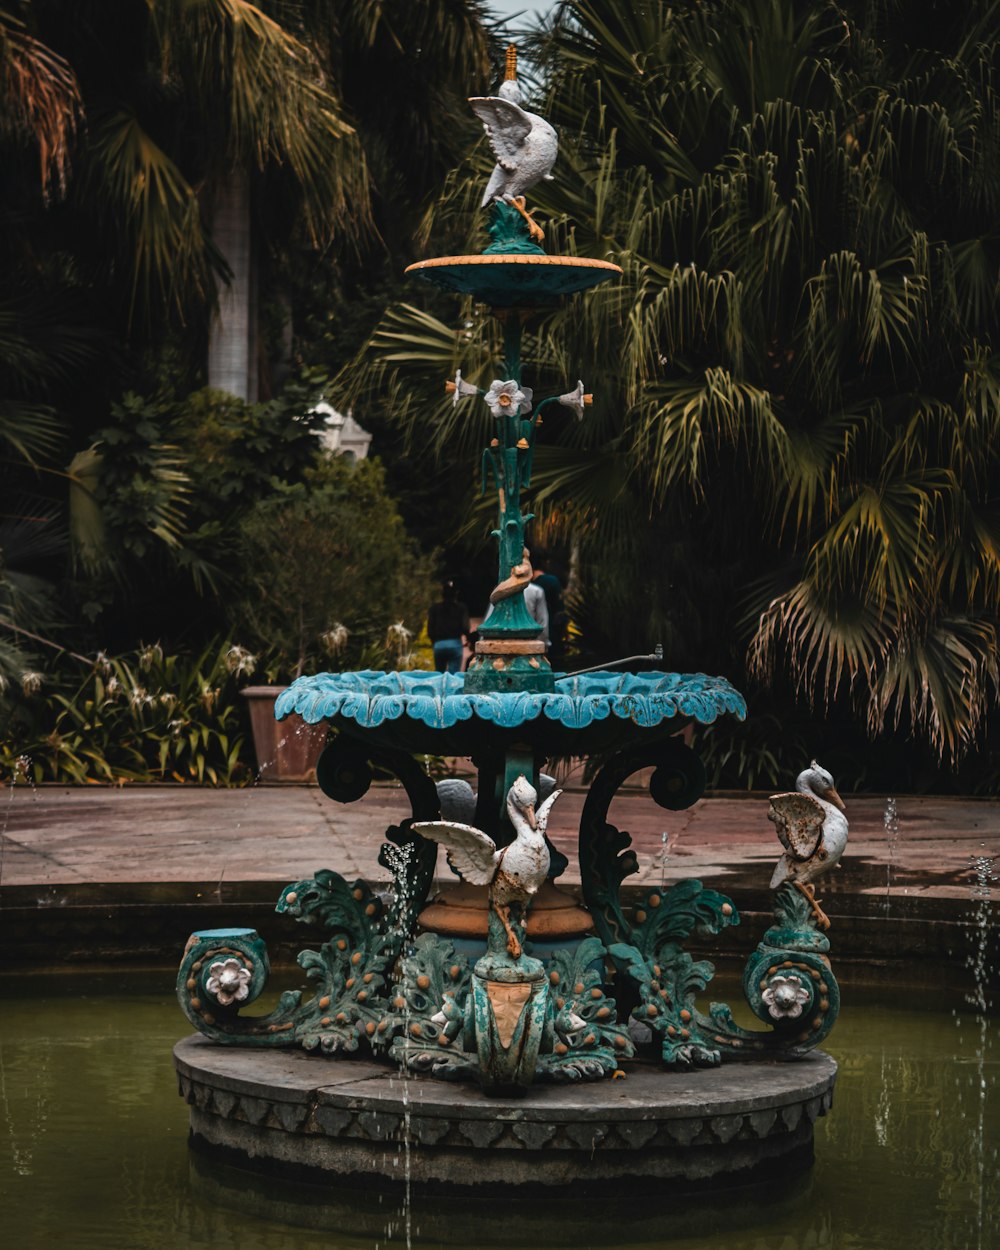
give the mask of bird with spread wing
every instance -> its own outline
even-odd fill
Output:
[[[506,75],[496,97],[470,97],[469,104],[483,123],[491,149],[497,162],[484,194],[483,208],[497,198],[509,203],[521,213],[528,225],[532,238],[539,242],[545,235],[526,210],[525,193],[542,179],[549,180],[558,152],[558,138],[555,130],[545,119],[522,108],[520,91],[516,77],[516,49],[511,45],[507,48]]]
[[[847,844],[848,828],[844,804],[836,790],[832,775],[814,760],[797,778],[796,791],[770,796],[768,815],[785,850],[776,867],[770,883],[772,890],[788,880],[809,899],[817,924],[824,929],[830,928],[830,921],[819,905],[811,883],[838,863]]]
[[[411,828],[420,835],[445,847],[449,864],[463,880],[472,884],[489,886],[490,904],[501,922],[507,935],[507,950],[515,960],[521,957],[521,941],[511,924],[510,905],[517,902],[523,911],[545,880],[548,872],[550,859],[545,837],[548,818],[552,807],[562,791],[557,789],[535,810],[538,793],[522,773],[509,789],[506,802],[508,816],[516,834],[515,842],[500,849],[491,837],[473,826],[451,821],[415,822]]]

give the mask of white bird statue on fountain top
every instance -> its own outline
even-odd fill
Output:
[[[516,48],[510,44],[507,49],[505,79],[495,97],[473,97],[468,101],[482,122],[497,163],[487,186],[482,203],[483,208],[497,198],[511,204],[525,218],[533,239],[540,242],[544,234],[525,209],[525,193],[540,181],[553,179],[551,172],[558,154],[558,138],[555,130],[545,119],[520,107],[521,97],[516,75]]]
[[[507,949],[512,958],[520,959],[521,943],[510,922],[510,904],[516,902],[525,908],[546,879],[550,861],[545,835],[550,810],[562,791],[556,789],[536,811],[537,792],[522,773],[509,789],[506,802],[508,817],[516,832],[515,842],[499,849],[491,837],[473,826],[451,821],[415,822],[412,827],[415,832],[447,848],[448,862],[464,881],[479,885],[489,885],[490,904],[502,923],[507,935]]]
[[[773,822],[785,852],[777,863],[770,885],[773,890],[786,881],[797,887],[809,900],[817,923],[824,929],[830,928],[830,921],[819,905],[811,883],[838,863],[848,841],[848,825],[844,804],[836,790],[832,775],[814,760],[809,767],[800,773],[796,781],[796,791],[772,795],[767,818]]]

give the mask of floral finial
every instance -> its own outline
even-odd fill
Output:
[[[521,386],[513,380],[506,381],[494,380],[484,397],[494,418],[512,414],[516,408],[523,414],[531,411],[533,393],[531,388]]]
[[[461,398],[478,394],[478,387],[462,379],[461,369],[456,371],[454,380],[445,383],[445,390],[452,395],[453,406],[456,406]]]
[[[799,1017],[810,997],[809,992],[797,977],[775,976],[763,992],[762,997],[772,1018],[777,1019]]]
[[[206,990],[216,998],[221,1005],[228,1006],[235,1002],[244,1002],[249,996],[249,983],[251,979],[251,971],[238,959],[231,957],[221,961],[217,961],[210,965],[208,978],[205,983]]]
[[[593,404],[593,394],[585,393],[583,380],[579,380],[574,391],[558,396],[558,402],[574,411],[578,420],[582,420],[584,415],[584,407]]]

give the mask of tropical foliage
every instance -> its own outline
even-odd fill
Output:
[[[379,465],[364,461],[353,467],[338,458],[311,472],[305,482],[285,487],[255,505],[244,518],[239,533],[245,589],[237,611],[252,644],[269,652],[270,678],[296,678],[310,666],[315,669],[383,668],[412,666],[406,643],[422,629],[433,584],[430,563],[417,552],[384,485],[384,474]]]
[[[580,369],[597,395],[593,419],[554,427],[536,455],[534,508],[578,549],[583,572],[575,608],[582,637],[606,658],[664,641],[672,666],[713,667],[762,690],[758,701],[779,711],[798,699],[840,718],[847,709],[873,734],[900,726],[954,761],[974,743],[997,704],[1000,600],[1000,371],[995,344],[1000,270],[1000,115],[997,6],[908,2],[800,5],[790,0],[712,0],[702,3],[624,5],[608,0],[568,0],[535,44],[548,87],[543,109],[561,129],[559,178],[534,193],[549,224],[548,250],[609,257],[626,271],[618,289],[603,288],[543,320],[525,358],[540,362],[532,382],[564,382]],[[378,361],[354,387],[394,387],[402,420],[418,405],[437,405],[443,446],[458,436],[480,441],[482,419],[431,400],[428,379],[447,377],[456,363],[475,380],[497,355],[483,322],[464,308],[450,321],[413,307],[396,307],[370,343]],[[466,169],[453,181],[436,211],[443,230],[471,221]]]
[[[140,638],[160,637],[170,649],[200,644],[231,625],[231,605],[244,591],[236,546],[241,517],[255,500],[298,480],[316,458],[318,419],[309,415],[325,381],[308,363],[323,358],[339,364],[365,331],[351,305],[362,280],[410,247],[424,196],[452,163],[461,140],[450,126],[469,74],[484,74],[490,41],[478,0],[387,7],[375,0],[328,0],[309,6],[277,0],[128,0],[112,6],[93,0],[0,0],[0,221],[0,652],[0,690],[16,691],[22,674],[65,663],[65,650],[125,652]],[[246,172],[254,215],[256,285],[260,292],[260,373],[267,402],[249,406],[203,390],[205,347],[214,300],[230,276],[212,238],[213,201],[234,168]]]
[[[27,680],[8,732],[0,738],[0,778],[10,781],[85,783],[140,781],[169,781],[224,785],[246,784],[253,779],[243,735],[245,716],[238,697],[237,680],[253,671],[254,659],[243,647],[215,643],[196,657],[166,655],[157,644],[120,657],[99,656],[73,690],[49,692],[42,688],[39,673]]]
[[[597,399],[584,421],[549,411],[533,466],[536,535],[574,552],[573,622],[581,663],[648,651],[661,640],[671,667],[723,672],[752,694],[748,726],[710,735],[702,745],[717,783],[770,784],[810,749],[856,785],[884,775],[923,785],[919,770],[967,758],[955,784],[988,785],[991,764],[970,775],[969,750],[996,720],[1000,679],[1000,366],[996,363],[1000,258],[999,5],[928,0],[679,0],[565,0],[530,41],[537,105],[561,130],[557,180],[535,189],[550,251],[612,258],[625,277],[539,319],[524,350],[536,389],[567,390],[581,374]],[[387,624],[419,618],[429,570],[405,536],[395,496],[426,547],[461,541],[468,466],[489,434],[486,406],[444,402],[440,383],[455,372],[488,385],[500,351],[493,322],[480,309],[399,285],[399,270],[418,254],[482,247],[478,200],[492,160],[463,96],[490,89],[495,53],[480,0],[387,6],[379,0],[122,0],[0,0],[0,698],[48,777],[69,777],[65,743],[76,742],[74,686],[87,727],[113,725],[130,747],[106,771],[85,762],[79,775],[199,776],[193,756],[138,747],[129,700],[108,697],[107,682],[149,689],[136,672],[137,639],[158,637],[171,656],[250,629],[266,673],[380,660]],[[246,171],[259,247],[261,404],[248,405],[204,389],[204,346],[216,293],[230,275],[210,236],[213,194],[235,166]],[[312,405],[327,383],[315,366],[342,372],[329,394],[341,409],[354,402],[389,464],[353,479],[318,465]],[[224,779],[235,729],[226,721],[204,759]],[[120,675],[88,660],[99,647],[124,657]]]

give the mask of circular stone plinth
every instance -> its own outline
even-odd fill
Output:
[[[408,1141],[408,1185],[446,1192],[484,1195],[514,1184],[520,1193],[592,1194],[595,1181],[611,1181],[617,1191],[646,1192],[650,1182],[669,1182],[671,1192],[749,1184],[773,1173],[778,1163],[786,1176],[812,1164],[813,1122],[831,1107],[837,1064],[820,1050],[796,1062],[756,1061],[688,1072],[668,1072],[644,1063],[632,1066],[626,1080],[534,1088],[520,1099],[489,1098],[474,1087],[411,1076],[404,1079],[395,1067],[354,1059],[331,1060],[294,1051],[259,1051],[224,1047],[196,1035],[178,1043],[174,1051],[181,1093],[190,1105],[191,1132],[198,1145],[242,1165],[331,1184],[363,1180],[370,1187],[392,1188],[399,1183],[398,1158]]]

